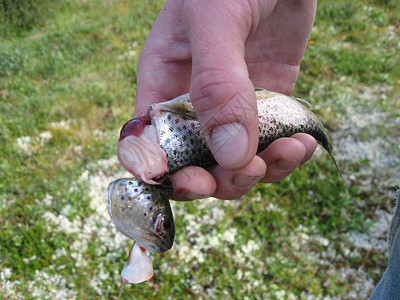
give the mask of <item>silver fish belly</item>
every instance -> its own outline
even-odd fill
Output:
[[[150,110],[159,110],[159,117],[155,121],[160,146],[163,148],[167,155],[168,169],[169,173],[171,174],[187,166],[197,166],[204,167],[216,164],[214,157],[209,149],[190,101],[189,94],[186,94],[170,101],[153,105]],[[259,139],[258,152],[265,150],[272,142],[281,137],[289,137],[296,133],[306,133],[312,135],[327,151],[331,156],[332,152],[332,144],[329,134],[320,121],[308,107],[301,103],[305,101],[277,93],[267,91],[262,89],[256,90],[257,104],[257,108],[259,120]],[[183,106],[186,109],[181,114],[179,110]]]
[[[133,119],[126,123],[121,130],[121,136],[117,149],[117,154],[123,166],[136,177],[122,182],[118,180],[110,184],[109,191],[109,208],[110,216],[117,229],[127,236],[134,239],[142,247],[153,252],[164,252],[172,246],[174,235],[174,226],[172,213],[168,199],[170,194],[164,193],[164,189],[171,191],[172,186],[157,186],[160,179],[187,166],[197,166],[204,167],[212,165],[216,162],[207,144],[188,94],[186,94],[166,102],[154,104],[149,108],[148,115],[140,118]],[[317,117],[312,113],[305,101],[281,94],[260,89],[256,89],[257,109],[259,120],[259,139],[258,152],[264,151],[274,140],[283,137],[289,137],[296,133],[306,133],[312,135],[327,151],[337,166],[332,154],[332,143],[329,134]],[[168,220],[164,229],[160,224],[160,219]],[[149,209],[156,206],[160,207],[156,214]],[[129,190],[132,185],[136,187],[136,191]]]
[[[120,178],[110,183],[108,190],[108,210],[112,221],[118,230],[126,236],[137,241],[140,246],[151,252],[164,252],[170,249],[173,244],[175,233],[174,221],[170,204],[169,199],[172,193],[172,187],[161,185],[150,185],[132,178]]]

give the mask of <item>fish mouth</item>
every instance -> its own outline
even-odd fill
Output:
[[[161,237],[156,233],[152,231],[146,231],[145,235],[140,238],[140,240],[138,239],[135,241],[141,246],[147,250],[151,251],[149,252],[153,252],[162,253],[168,251],[172,247],[174,239],[173,237],[169,239],[163,238],[161,235]]]
[[[118,143],[117,148],[117,156],[123,167],[137,178],[149,184],[157,185],[159,182],[152,180],[152,178],[156,178],[168,173],[168,167],[166,153],[164,149],[159,145],[156,127],[146,123],[142,124],[138,118],[128,121],[121,130],[121,138]],[[136,125],[130,126],[129,124],[134,121],[139,121],[134,124],[140,124],[144,128],[137,129]]]
[[[168,251],[172,246],[174,242],[174,226],[173,222],[169,218],[164,215],[160,213],[157,216],[154,221],[152,228],[149,228],[140,235],[140,239],[135,240],[140,243],[138,244],[151,252],[162,253]],[[166,220],[171,223],[169,232],[164,231],[160,230],[161,224]]]
[[[151,179],[153,181],[157,183],[157,184],[170,186],[171,185],[172,185],[170,177],[170,174],[167,172],[165,172]]]

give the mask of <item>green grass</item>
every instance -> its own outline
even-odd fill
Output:
[[[231,201],[204,200],[187,203],[174,203],[177,235],[174,249],[162,255],[154,255],[155,277],[148,283],[125,287],[123,299],[172,298],[243,298],[300,299],[312,295],[318,298],[326,296],[345,298],[353,291],[360,298],[369,294],[385,268],[386,254],[384,250],[358,248],[348,240],[351,234],[368,234],[378,210],[391,211],[390,195],[398,185],[394,176],[399,170],[400,103],[397,96],[399,92],[399,33],[400,8],[396,1],[326,1],[319,1],[316,21],[294,94],[311,101],[316,111],[332,132],[343,177],[338,177],[333,164],[327,155],[319,151],[313,160],[279,183],[258,185],[242,199]],[[132,116],[136,92],[136,69],[140,50],[164,1],[71,1],[45,2],[45,16],[26,27],[9,19],[0,21],[0,71],[0,193],[1,197],[0,216],[0,298],[5,299],[52,299],[57,296],[81,299],[99,298],[116,299],[120,290],[119,274],[125,263],[131,242],[115,231],[107,218],[105,189],[111,180],[122,175],[121,168],[114,159],[119,127]],[[350,143],[376,146],[383,155],[378,166],[370,156],[351,152]],[[362,285],[367,279],[372,281],[372,287]],[[378,242],[386,243],[384,234]],[[351,270],[361,272],[356,277]]]

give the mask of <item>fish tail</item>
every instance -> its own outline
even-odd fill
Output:
[[[326,141],[322,142],[321,144],[323,147],[328,153],[330,157],[333,162],[338,173],[339,177],[342,177],[342,173],[336,160],[334,156],[333,155],[333,143],[332,138],[328,131],[326,131],[322,124],[323,129],[324,128],[323,132],[325,133],[326,137]]]
[[[119,290],[118,300],[120,300],[124,289],[125,284],[126,283],[122,281],[121,283],[120,292]]]
[[[327,151],[335,166],[337,170],[339,177],[342,177],[342,173],[336,160],[333,155],[332,150],[329,150]]]

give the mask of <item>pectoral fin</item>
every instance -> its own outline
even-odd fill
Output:
[[[132,247],[129,256],[128,261],[124,267],[121,273],[121,280],[123,284],[128,283],[132,283],[134,284],[141,283],[148,280],[152,277],[154,272],[153,267],[152,259],[147,255],[144,249],[140,247],[136,242]]]
[[[293,98],[295,99],[299,102],[305,106],[309,109],[312,110],[312,106],[311,103],[306,100],[299,98]]]
[[[170,112],[170,113],[182,115],[184,117],[192,119],[197,119],[197,115],[193,108],[192,103],[191,105],[189,94],[186,94],[165,102],[158,103],[151,105],[151,110],[156,110],[162,112]]]

